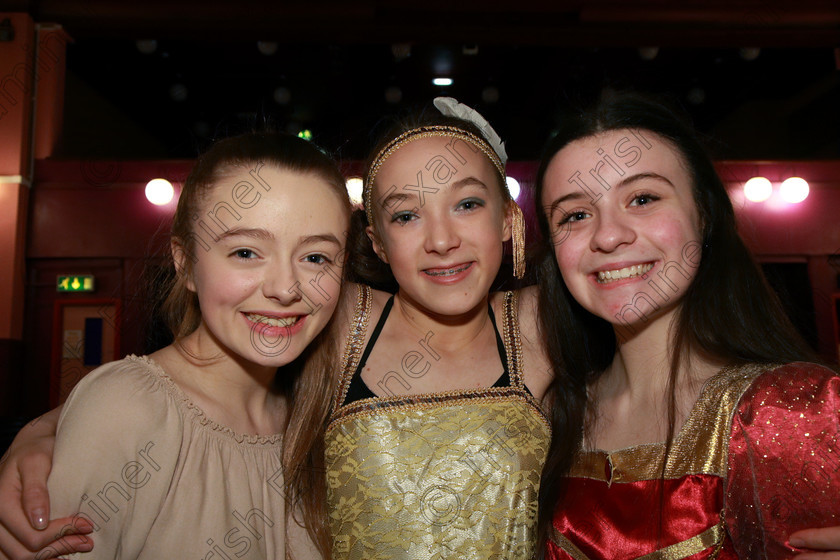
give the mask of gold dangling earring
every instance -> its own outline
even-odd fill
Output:
[[[525,226],[523,213],[521,209],[515,201],[510,201],[513,207],[512,214],[512,235],[514,276],[518,279],[523,279],[525,272]]]

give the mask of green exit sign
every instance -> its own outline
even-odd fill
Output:
[[[94,292],[94,275],[86,275],[64,276],[59,275],[57,278],[57,292]]]

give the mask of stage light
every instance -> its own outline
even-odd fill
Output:
[[[687,100],[691,103],[695,105],[699,105],[705,102],[706,94],[703,89],[698,87],[694,87],[688,91],[687,96]]]
[[[277,51],[279,46],[277,42],[269,41],[257,41],[257,47],[258,51],[262,54],[268,56],[274,55]]]
[[[391,45],[391,51],[395,61],[398,62],[403,60],[407,58],[411,55],[411,43],[395,43]]]
[[[174,189],[172,185],[167,179],[157,178],[149,181],[145,188],[145,195],[149,202],[156,205],[161,206],[165,205],[172,201],[174,194]]]
[[[157,41],[153,39],[148,39],[144,40],[137,40],[135,43],[136,47],[140,53],[145,54],[149,54],[153,53],[157,49],[158,45]]]
[[[639,56],[644,60],[650,61],[656,58],[659,51],[659,47],[651,46],[649,47],[639,47],[638,50]]]
[[[500,95],[499,89],[494,86],[486,86],[482,91],[482,100],[488,104],[492,104],[498,102]]]
[[[398,104],[402,99],[402,90],[397,86],[389,86],[385,91],[385,97],[386,101],[390,104]]]
[[[746,199],[753,202],[763,202],[770,198],[772,194],[772,185],[770,181],[763,177],[753,177],[746,182],[743,188]]]
[[[746,61],[752,61],[757,59],[761,53],[761,49],[757,47],[746,47],[740,49],[739,52],[741,58]]]
[[[351,177],[347,179],[346,184],[347,191],[351,201],[355,204],[362,204],[363,180],[359,177]]]
[[[782,182],[780,189],[780,195],[785,202],[792,203],[799,203],[805,200],[809,194],[809,185],[805,179],[798,177],[791,177]]]
[[[520,185],[518,181],[513,177],[507,176],[506,179],[506,185],[512,198],[515,200],[517,199],[521,191]]]
[[[432,81],[434,85],[439,86],[451,86],[453,82],[454,81],[450,78],[434,78]]]
[[[282,86],[275,88],[273,94],[273,98],[276,103],[282,105],[286,105],[290,102],[291,98],[291,92],[289,88]]]
[[[186,100],[188,96],[188,88],[184,84],[180,83],[176,83],[170,87],[169,92],[170,98],[174,101],[178,102],[182,102]]]

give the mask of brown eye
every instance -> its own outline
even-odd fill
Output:
[[[660,199],[660,197],[654,195],[642,193],[635,195],[630,205],[633,206],[644,206],[649,204]]]
[[[564,225],[568,223],[576,222],[581,221],[585,219],[591,215],[587,212],[581,211],[567,213],[558,223],[558,225]]]

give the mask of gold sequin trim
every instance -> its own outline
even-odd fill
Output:
[[[675,544],[671,545],[652,553],[640,557],[636,560],[680,560],[689,557],[705,550],[712,546],[716,546],[716,551],[712,558],[716,557],[723,542],[724,534],[724,529],[723,522],[722,521],[700,534]]]
[[[728,450],[732,421],[741,397],[760,374],[778,366],[762,364],[749,364],[741,366],[726,367],[706,382],[697,401],[673,443],[665,469],[665,479],[675,479],[690,474],[704,474],[725,476],[727,471]],[[570,476],[607,481],[604,465],[607,460],[612,466],[609,483],[631,482],[660,479],[662,472],[662,465],[665,449],[664,441],[634,446],[608,453],[600,450],[583,451],[570,472]]]
[[[503,305],[503,323],[502,327],[503,342],[506,349],[508,364],[507,364],[511,380],[511,384],[521,388],[525,387],[521,378],[522,358],[522,348],[519,328],[518,315],[518,291],[509,291],[504,294]]]
[[[511,387],[485,388],[478,391],[463,390],[428,394],[370,398],[354,402],[341,409],[330,421],[326,431],[329,432],[341,423],[359,418],[378,415],[383,413],[431,410],[438,409],[442,406],[460,406],[476,404],[490,404],[500,402],[517,402],[522,403],[536,413],[542,425],[550,431],[550,423],[529,400],[523,403],[523,396],[521,391]]]
[[[334,403],[333,409],[334,413],[339,409],[346,398],[346,394],[349,389],[351,379],[358,365],[361,356],[371,310],[372,295],[371,288],[365,285],[359,284],[356,304],[350,332],[347,338],[340,368],[341,380]]]
[[[651,553],[638,557],[637,560],[681,560],[701,552],[712,546],[716,546],[715,554],[710,558],[715,558],[719,552],[722,545],[725,531],[723,521],[693,537]],[[551,539],[559,548],[568,554],[575,560],[590,560],[578,547],[554,527]]]
[[[537,399],[526,390],[522,373],[525,367],[524,362],[518,314],[519,304],[519,290],[505,292],[503,302],[502,336],[508,360],[508,368],[511,379],[511,385],[518,388],[531,406],[536,409],[543,421],[550,425],[550,420]]]
[[[553,526],[553,531],[551,539],[555,545],[568,554],[575,560],[589,560],[589,558],[572,542]]]
[[[536,412],[542,423],[550,429],[550,420],[536,399],[525,390],[520,371],[522,364],[522,349],[518,318],[518,291],[507,291],[503,301],[502,336],[508,360],[508,369],[511,380],[511,387],[489,387],[478,389],[459,389],[414,395],[379,396],[363,399],[344,405],[351,381],[359,362],[370,312],[370,289],[364,286],[366,291],[364,304],[360,295],[353,323],[355,327],[348,339],[346,348],[340,389],[327,430],[331,429],[339,421],[376,413],[384,409],[395,408],[406,410],[420,410],[438,407],[442,404],[456,403],[461,401],[480,402],[492,402],[499,399],[524,400]],[[359,318],[360,309],[363,309],[364,317]],[[352,345],[353,354],[348,357]]]
[[[440,125],[419,127],[405,132],[395,138],[379,151],[371,166],[364,185],[363,198],[369,225],[373,227],[372,198],[373,184],[377,174],[381,167],[388,158],[401,147],[416,140],[433,137],[449,137],[463,140],[477,148],[491,161],[498,171],[503,181],[505,180],[505,168],[498,155],[484,139],[470,132],[454,126]]]

